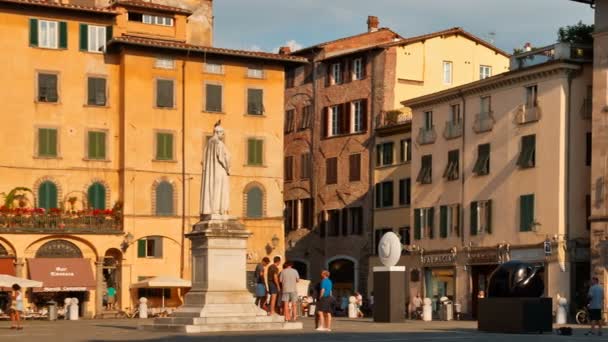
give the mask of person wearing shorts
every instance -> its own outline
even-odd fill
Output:
[[[600,336],[602,335],[602,311],[604,304],[604,291],[603,287],[599,283],[599,279],[596,277],[592,277],[592,285],[588,293],[589,302],[588,306],[589,310],[589,320],[591,324],[591,328],[589,332],[585,333],[585,335],[592,335],[596,334]],[[595,326],[597,326],[597,330],[594,331]]]
[[[330,274],[328,270],[323,270],[321,274],[322,279],[320,284],[319,303],[317,309],[319,317],[319,321],[318,326],[316,329],[318,331],[331,331],[331,317],[333,301],[332,292],[333,288],[333,284],[329,278]]]
[[[116,300],[116,290],[113,286],[109,286],[107,290],[107,310],[113,310]]]
[[[277,295],[281,289],[279,281],[279,269],[278,267],[280,263],[281,259],[278,255],[273,258],[273,264],[269,266],[267,273],[267,280],[270,297],[270,315],[276,315],[276,309]]]
[[[23,304],[23,296],[21,291],[21,287],[17,284],[12,284],[11,304],[10,311],[11,327],[9,328],[19,330],[23,329],[20,317],[24,309]]]
[[[265,280],[266,278],[266,268],[270,262],[270,260],[268,257],[264,257],[261,263],[257,265],[255,272],[256,276],[256,288],[255,293],[256,299],[255,304],[261,308],[264,309],[266,305],[267,292]]]
[[[283,311],[286,321],[295,321],[297,318],[297,306],[296,308],[298,298],[297,293],[297,283],[299,280],[299,275],[297,270],[293,269],[293,265],[290,261],[286,261],[283,266],[283,270],[280,275],[280,279],[283,289],[282,293]]]

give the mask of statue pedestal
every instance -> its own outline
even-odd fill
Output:
[[[255,305],[253,296],[246,288],[246,254],[247,240],[251,233],[245,230],[244,226],[234,219],[216,219],[212,217],[196,224],[191,232],[185,236],[192,241],[192,287],[185,297],[184,304],[171,317],[154,319],[153,324],[139,326],[144,329],[193,333],[227,331],[250,331],[296,329],[302,329],[302,323],[285,322],[283,316],[268,316],[266,312]]]
[[[373,318],[374,322],[393,323],[403,322],[405,317],[405,292],[404,294],[406,276],[404,266],[393,266],[385,267],[373,267],[374,283],[374,299]]]

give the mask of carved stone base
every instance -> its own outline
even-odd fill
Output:
[[[302,329],[302,323],[287,323],[282,316],[270,316],[254,304],[254,297],[246,288],[246,255],[247,239],[251,234],[237,221],[233,219],[225,220],[209,219],[195,224],[192,232],[186,235],[192,242],[192,288],[185,296],[184,304],[171,317],[154,319],[153,324],[141,325],[141,329],[173,331],[190,333],[220,331],[244,331],[267,330]]]

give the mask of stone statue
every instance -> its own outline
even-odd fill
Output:
[[[387,267],[391,267],[396,265],[399,260],[401,255],[402,247],[399,237],[395,233],[391,232],[386,232],[380,240],[378,247],[379,253],[379,258],[383,265]]]
[[[214,134],[208,141],[205,149],[201,193],[201,219],[210,218],[214,216],[227,216],[229,209],[229,197],[230,189],[229,185],[230,165],[230,155],[224,143],[224,129],[220,126],[221,120],[215,124],[214,130]]]
[[[540,273],[544,267],[540,266],[535,266],[519,261],[509,261],[498,266],[496,270],[490,275],[487,292],[488,297],[539,297],[543,295],[544,289],[544,282]]]

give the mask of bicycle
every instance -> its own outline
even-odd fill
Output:
[[[130,318],[128,319],[137,318],[139,315],[139,309],[131,310],[131,308],[126,308],[126,310],[120,310],[116,315],[117,318]]]
[[[585,307],[577,311],[575,318],[577,324],[584,325],[588,324],[589,322],[588,317],[589,319],[589,312],[587,308]]]

